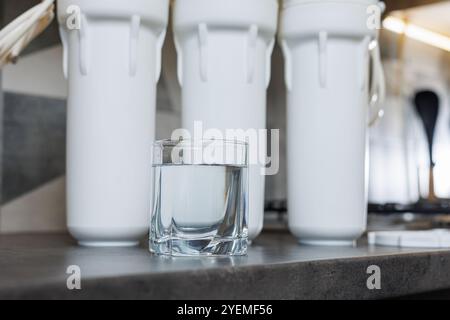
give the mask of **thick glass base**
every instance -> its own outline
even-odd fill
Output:
[[[230,239],[224,238],[216,239],[218,238],[188,239],[171,238],[169,239],[162,239],[156,240],[150,239],[149,244],[150,251],[155,254],[181,257],[183,256],[187,257],[212,256],[242,256],[247,254],[248,240],[247,238],[234,238]]]

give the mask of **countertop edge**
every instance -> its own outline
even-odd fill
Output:
[[[327,259],[310,261],[278,263],[265,265],[230,267],[142,274],[125,276],[91,278],[83,280],[81,290],[67,290],[66,279],[61,279],[33,284],[27,286],[8,288],[0,288],[0,299],[142,299],[221,300],[262,300],[281,299],[285,300],[298,299],[379,299],[394,298],[441,290],[450,289],[450,251],[435,251],[431,252],[391,254],[352,258]],[[381,273],[381,290],[369,290],[366,283],[371,275],[367,273],[367,268],[372,265],[379,266]]]

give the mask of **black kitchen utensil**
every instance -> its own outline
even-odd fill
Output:
[[[435,130],[439,112],[439,99],[438,95],[434,92],[430,90],[425,90],[416,92],[414,99],[415,108],[423,124],[426,133],[428,144],[430,165],[429,172],[429,191],[428,200],[434,203],[437,199],[435,192],[434,183],[434,175],[433,171],[435,164],[433,153],[434,140]]]

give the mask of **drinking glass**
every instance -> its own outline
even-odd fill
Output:
[[[176,256],[232,256],[245,255],[247,251],[248,237],[247,223],[248,217],[248,146],[246,142],[219,140],[181,140],[177,141],[165,140],[154,143],[153,151],[154,194],[150,233],[150,251],[156,254]]]

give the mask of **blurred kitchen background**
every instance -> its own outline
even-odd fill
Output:
[[[383,118],[370,129],[369,207],[371,212],[370,227],[375,228],[394,224],[401,225],[415,221],[439,217],[436,221],[446,224],[450,206],[450,1],[410,0],[386,0],[385,27],[381,31],[381,46],[388,91]],[[49,29],[30,45],[16,64],[6,66],[0,73],[0,162],[1,189],[0,233],[59,231],[65,231],[65,144],[67,87],[62,71],[62,53],[56,21]],[[268,226],[283,226],[286,194],[286,131],[286,116],[283,59],[280,48],[276,47],[273,54],[272,75],[268,98],[268,128],[281,129],[281,165],[279,175],[268,177],[266,188]],[[180,89],[176,79],[176,57],[170,30],[163,51],[163,72],[158,87],[157,139],[168,138],[181,123]],[[1,27],[35,4],[37,0],[2,0],[0,4],[0,23]],[[433,151],[431,161],[429,151],[430,145]]]

